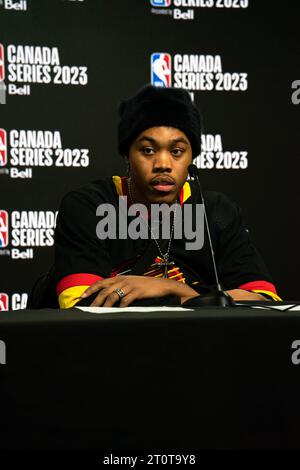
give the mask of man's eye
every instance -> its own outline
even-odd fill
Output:
[[[172,154],[175,156],[181,156],[183,154],[184,150],[180,148],[176,148],[172,149]]]
[[[146,155],[152,155],[154,153],[154,149],[150,147],[143,147],[141,150],[142,153]]]

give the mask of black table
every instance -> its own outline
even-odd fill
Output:
[[[74,309],[66,311],[51,310],[0,312],[0,339],[6,343],[6,365],[0,365],[1,449],[49,449],[146,450],[162,450],[250,448],[300,448],[300,367],[292,363],[292,343],[300,337],[300,311],[296,312],[252,309],[246,307],[228,308],[208,307],[192,311],[95,314]]]

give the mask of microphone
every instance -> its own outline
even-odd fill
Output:
[[[201,201],[203,205],[204,218],[208,236],[209,245],[213,266],[216,287],[216,291],[213,296],[209,299],[209,303],[203,299],[203,305],[212,305],[224,307],[234,306],[235,303],[232,297],[222,289],[219,279],[218,273],[215,260],[215,255],[212,243],[210,231],[205,205],[205,201],[203,195],[201,186],[198,175],[198,167],[194,164],[189,164],[188,169],[189,175],[197,181],[200,193]],[[201,296],[197,301],[197,305],[201,306]]]

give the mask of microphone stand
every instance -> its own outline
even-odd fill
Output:
[[[182,305],[186,306],[191,305],[199,306],[210,305],[215,306],[228,307],[235,306],[235,303],[233,299],[228,293],[223,290],[219,280],[215,259],[215,255],[212,243],[209,225],[207,217],[204,198],[202,192],[201,186],[198,175],[198,169],[195,164],[190,164],[188,169],[190,176],[194,178],[197,182],[199,187],[201,200],[203,207],[205,223],[207,230],[209,244],[213,267],[215,279],[215,289],[212,294],[205,297],[200,296],[189,300]]]

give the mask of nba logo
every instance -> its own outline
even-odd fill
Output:
[[[7,246],[8,244],[8,215],[7,211],[3,210],[0,210],[0,248],[3,248]]]
[[[167,7],[171,5],[171,0],[151,0],[151,5],[157,7]]]
[[[171,58],[170,54],[166,53],[153,53],[151,56],[151,84],[158,87],[171,87]]]
[[[4,129],[0,129],[0,167],[2,167],[6,165],[7,163],[7,150],[6,143],[7,141],[6,136],[6,132]]]
[[[0,311],[7,311],[8,309],[8,295],[4,293],[0,293]]]
[[[2,44],[0,44],[0,82],[3,81],[4,81],[5,76],[4,59],[4,48]]]

